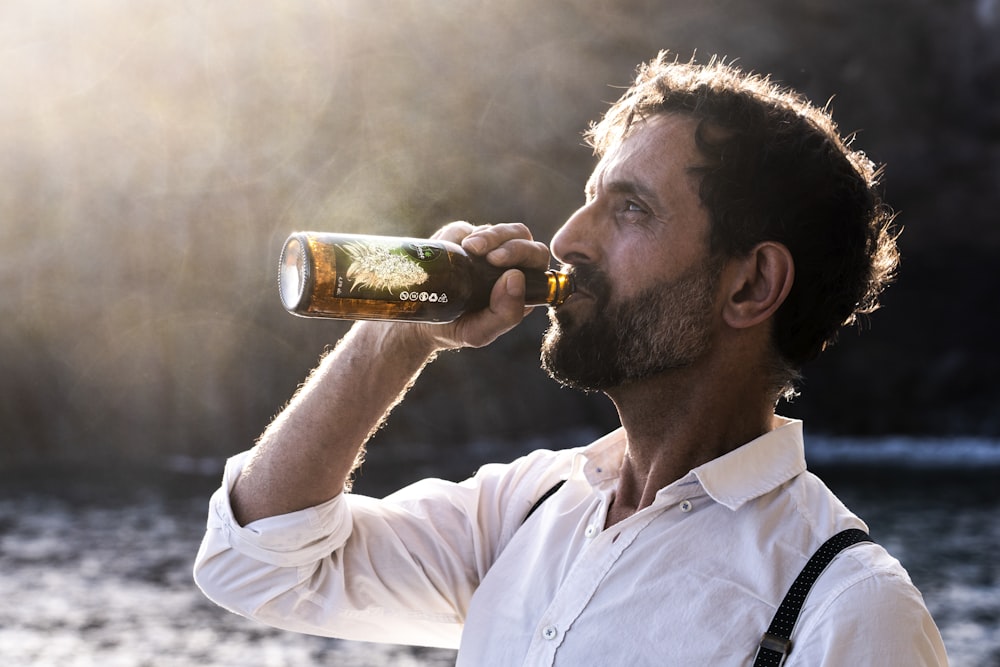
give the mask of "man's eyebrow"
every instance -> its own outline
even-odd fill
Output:
[[[602,183],[603,189],[616,194],[634,194],[646,198],[655,198],[655,194],[651,189],[631,180],[623,179],[608,181]],[[594,194],[597,189],[597,178],[591,177],[587,182],[585,186],[585,194],[589,196]]]
[[[610,192],[620,194],[633,194],[654,205],[660,204],[659,198],[653,189],[635,180],[616,180],[605,183],[605,188]]]

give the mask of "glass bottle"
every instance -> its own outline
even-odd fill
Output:
[[[488,307],[491,288],[505,269],[492,266],[483,258],[470,255],[458,244],[441,240],[334,233],[296,232],[286,240],[279,261],[279,292],[283,306],[291,313],[307,317],[388,320],[443,323],[453,321],[463,313]],[[560,305],[573,289],[570,278],[565,273],[522,268],[526,281],[526,305]]]

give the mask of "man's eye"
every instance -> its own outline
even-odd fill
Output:
[[[626,201],[626,206],[625,210],[631,212],[644,212],[643,207],[633,201]]]

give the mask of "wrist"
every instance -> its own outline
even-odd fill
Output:
[[[373,321],[363,321],[355,324],[350,333],[351,337],[363,340],[362,349],[373,355],[378,355],[419,366],[433,359],[437,353],[450,347],[437,336],[435,329],[441,326],[401,322]]]

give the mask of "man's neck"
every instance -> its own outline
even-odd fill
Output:
[[[771,430],[774,423],[773,402],[752,376],[741,382],[734,374],[708,374],[709,377],[722,377],[726,380],[715,385],[692,380],[707,377],[696,368],[678,372],[674,371],[608,392],[616,406],[627,437],[627,446],[617,488],[607,523],[612,524],[651,504],[659,490],[687,474],[692,469],[725,454]]]

